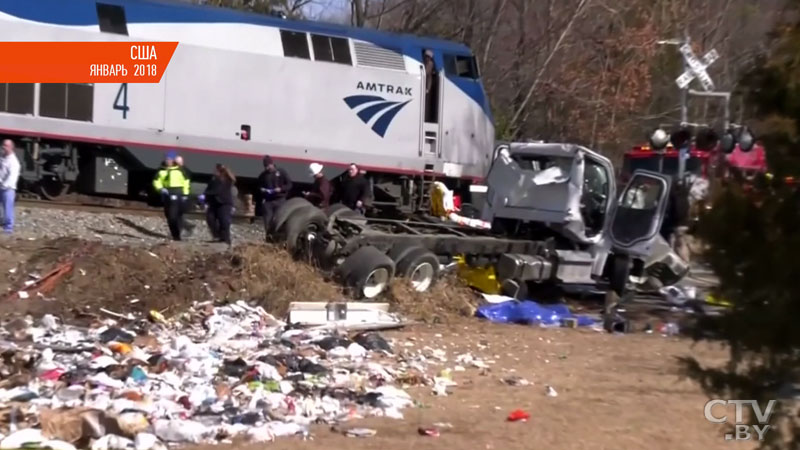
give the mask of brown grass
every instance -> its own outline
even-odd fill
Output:
[[[98,312],[100,307],[124,314],[155,309],[167,316],[179,313],[194,301],[255,301],[277,317],[284,317],[292,301],[316,301],[347,300],[341,286],[325,278],[321,272],[305,263],[293,260],[285,250],[268,244],[245,244],[226,251],[219,247],[165,244],[149,248],[112,246],[69,239],[59,239],[19,249],[2,249],[10,259],[21,260],[15,273],[8,276],[7,285],[9,289],[19,289],[31,273],[45,274],[61,262],[72,258],[75,270],[65,276],[48,295],[53,301],[35,297],[24,300],[12,300],[0,306],[0,312],[49,313],[72,316]],[[417,293],[403,280],[396,280],[382,301],[391,302],[392,309],[411,319],[432,323],[447,322],[456,317],[473,315],[479,297],[455,276],[441,279],[428,293]]]
[[[390,289],[388,296],[392,309],[412,319],[430,323],[446,323],[457,317],[470,317],[474,315],[478,302],[478,295],[461,280],[455,276],[450,275],[441,279],[433,286],[429,292],[421,293],[414,291],[408,283],[403,280],[395,280]]]

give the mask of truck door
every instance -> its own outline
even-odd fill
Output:
[[[612,216],[609,231],[610,238],[616,250],[637,257],[646,257],[650,252],[662,225],[666,210],[669,196],[671,181],[670,177],[656,172],[636,170],[621,195]]]

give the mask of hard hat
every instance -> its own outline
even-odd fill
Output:
[[[318,163],[311,163],[309,166],[310,171],[312,176],[315,176],[321,172],[323,168],[323,165]]]

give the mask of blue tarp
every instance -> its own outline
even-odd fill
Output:
[[[567,306],[562,304],[543,306],[531,300],[521,301],[512,300],[500,303],[481,305],[476,312],[476,316],[497,323],[537,324],[548,325],[561,325],[564,319],[571,318],[577,319],[578,326],[592,326],[597,320],[587,316],[579,316],[572,314]]]

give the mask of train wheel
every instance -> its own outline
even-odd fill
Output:
[[[55,200],[66,194],[69,190],[70,184],[63,181],[56,175],[45,175],[38,181],[38,191],[43,197],[49,200]]]
[[[319,238],[319,234],[324,231],[327,223],[327,218],[323,212],[317,208],[313,207],[307,207],[297,211],[288,218],[285,225],[286,242],[289,252],[296,255],[303,254],[306,258],[310,258],[311,254],[311,250],[315,240]]]
[[[426,292],[434,285],[438,277],[440,269],[439,261],[436,255],[430,251],[422,247],[417,247],[405,255],[396,266],[398,274],[408,279],[413,289],[418,292]]]
[[[354,298],[359,299],[366,299],[371,300],[375,299],[385,292],[395,272],[395,264],[390,258],[375,247],[366,246],[359,249],[351,255],[338,267],[338,271],[346,286],[354,289]]]

